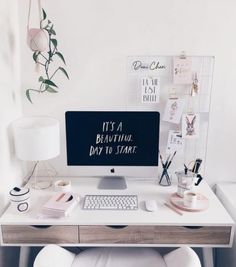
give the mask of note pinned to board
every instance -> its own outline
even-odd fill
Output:
[[[142,98],[142,103],[159,103],[160,93],[160,78],[158,77],[150,77],[146,76],[148,77],[142,77],[141,80]]]
[[[182,98],[178,98],[174,99],[168,99],[167,103],[166,104],[164,113],[163,117],[163,121],[171,122],[172,123],[179,124],[181,119],[182,114],[184,109],[185,104],[185,100]]]
[[[167,146],[166,150],[166,154],[173,154],[176,150],[178,153],[178,155],[182,155],[184,153],[184,149],[185,141],[182,137],[182,135],[181,131],[178,131],[170,130],[168,136]]]
[[[188,114],[183,114],[182,119],[182,134],[183,138],[187,138],[191,139],[193,138],[197,138],[199,137],[200,127],[200,115],[196,113],[190,113]]]
[[[192,62],[190,57],[183,57],[185,58],[178,57],[174,57],[173,62],[173,83],[176,84],[191,84],[192,82]]]

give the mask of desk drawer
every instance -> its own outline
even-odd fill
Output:
[[[40,226],[16,225],[18,226],[10,225],[2,225],[2,236],[4,244],[17,244],[17,243],[21,244],[27,243],[32,244],[36,244],[47,243],[45,244],[53,243],[57,244],[58,243],[78,243],[79,241],[78,226],[71,226],[67,225],[63,226]]]
[[[231,227],[203,227],[195,229],[178,226],[129,226],[122,228],[113,228],[109,226],[79,226],[80,238],[80,243],[115,243],[138,244],[194,244],[198,245],[202,244],[211,245],[218,244],[226,245],[230,243]]]

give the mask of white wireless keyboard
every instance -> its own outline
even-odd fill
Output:
[[[88,210],[137,210],[138,208],[138,199],[137,195],[86,195],[84,199],[83,209]]]

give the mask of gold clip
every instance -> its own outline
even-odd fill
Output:
[[[188,109],[188,111],[187,115],[194,115],[194,112],[192,107]]]
[[[198,82],[197,73],[194,73],[193,78],[192,86],[191,91],[191,96],[196,96],[194,95],[198,94],[199,90],[199,86]]]
[[[184,51],[182,51],[180,55],[180,59],[186,59],[186,52]]]
[[[169,99],[178,99],[177,92],[176,94],[176,89],[175,88],[171,88],[170,92],[169,93]]]

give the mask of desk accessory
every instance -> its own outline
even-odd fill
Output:
[[[177,207],[174,207],[170,204],[166,202],[165,201],[164,205],[176,213],[182,216],[184,214],[176,208]]]
[[[122,210],[120,211],[129,210],[137,210],[138,208],[138,196],[136,195],[86,195],[84,199],[83,209],[86,210]]]
[[[177,151],[175,151],[172,156],[170,155],[169,155],[164,163],[163,158],[161,154],[159,152],[162,166],[162,172],[160,177],[159,184],[163,186],[170,186],[171,184],[171,180],[170,176],[168,172],[168,168],[169,168],[175,156]]]
[[[184,204],[184,198],[181,197],[175,193],[171,195],[170,200],[171,204],[175,206],[175,207],[185,211],[194,212],[204,211],[204,210],[208,209],[209,205],[209,201],[208,198],[203,195],[204,194],[196,193],[197,197],[195,206],[188,206]]]
[[[190,208],[195,208],[197,201],[197,193],[196,193],[192,191],[185,191],[184,193],[183,200],[184,206]]]
[[[65,192],[69,192],[71,189],[71,181],[63,180],[57,180],[54,184],[55,189],[56,191]]]
[[[57,218],[61,217],[65,217],[69,215],[78,203],[78,196],[75,195],[68,192],[66,193],[61,192],[55,194],[46,202],[42,208],[41,213],[41,215],[49,217]]]
[[[145,203],[145,207],[147,211],[152,212],[156,211],[158,209],[157,202],[154,200],[146,200]]]
[[[198,181],[194,184],[197,186],[199,185],[203,178],[199,173],[202,162],[202,159],[198,158],[194,161],[191,161],[188,165],[188,166],[192,164],[193,164],[193,167],[187,167],[184,163],[184,170],[186,175],[189,172],[195,173],[197,178],[198,178]]]
[[[28,211],[30,207],[30,190],[29,188],[25,188],[15,187],[9,192],[10,196],[11,205],[13,208],[14,212],[19,213],[23,213]]]
[[[192,171],[193,172],[197,174],[199,173],[200,168],[202,161],[203,160],[199,158],[197,159],[196,159],[193,166]]]
[[[34,161],[36,162],[31,175],[35,176],[34,177],[34,181],[32,185],[34,189],[44,189],[50,187],[52,184],[52,176],[55,175],[55,171],[46,161],[50,159],[54,158],[59,155],[60,151],[59,121],[53,118],[47,117],[23,117],[13,122],[15,150],[17,157],[22,160],[29,161]],[[40,180],[38,176],[38,171],[42,165],[44,171],[43,176],[47,176],[50,180]]]
[[[177,150],[178,154],[172,167],[177,169],[181,166],[183,162],[188,162],[194,158],[200,158],[204,159],[206,156],[209,119],[210,103],[214,64],[214,57],[208,56],[191,56],[183,54],[179,55],[166,56],[154,55],[150,56],[146,55],[127,56],[127,104],[129,109],[145,109],[144,104],[140,101],[141,95],[140,80],[144,77],[160,77],[160,100],[158,105],[150,103],[149,110],[157,110],[161,113],[160,130],[160,143],[159,148],[163,156],[165,151],[167,155]],[[175,149],[166,151],[166,140],[170,131],[180,131],[184,142],[183,151]],[[181,121],[176,120],[176,125],[172,123],[175,119],[177,114],[175,99],[184,99],[185,101],[183,112],[185,116],[191,113],[198,115],[192,124],[192,120],[194,116],[189,118],[189,123],[187,126],[187,119],[184,115],[183,129],[181,129]],[[173,101],[167,109],[167,104],[171,98]],[[205,168],[205,163],[202,167],[202,173],[204,174]],[[177,102],[177,106],[181,108],[181,104]],[[173,87],[173,81],[177,83]],[[165,114],[166,109],[168,111],[166,117]],[[176,70],[176,76],[173,75]],[[191,96],[195,93],[195,97]]]
[[[202,178],[198,176],[198,175],[193,172],[189,170],[188,169],[186,165],[185,166],[184,164],[185,168],[183,171],[175,172],[177,176],[178,182],[177,190],[177,194],[181,197],[183,197],[185,191],[190,191],[193,189],[194,185],[199,185],[202,179]],[[195,182],[196,179],[198,179],[196,183]]]

